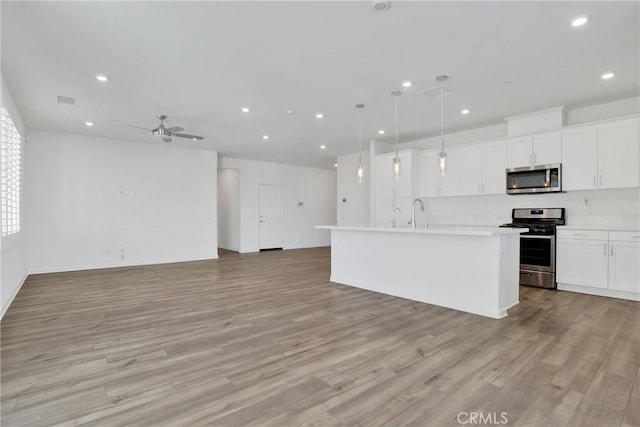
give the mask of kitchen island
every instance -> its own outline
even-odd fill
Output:
[[[506,316],[508,309],[519,302],[519,235],[527,229],[489,227],[439,226],[426,229],[334,226],[317,226],[316,228],[331,230],[331,281],[337,283],[454,309],[498,319]]]

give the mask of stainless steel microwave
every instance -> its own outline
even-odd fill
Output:
[[[555,164],[539,165],[524,167],[506,169],[506,194],[546,193],[562,191],[562,166],[559,162]]]

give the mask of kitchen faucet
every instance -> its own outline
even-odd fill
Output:
[[[418,201],[421,207],[421,211],[425,212],[425,208],[423,203],[421,199],[416,198],[413,202],[412,205],[412,216],[410,222],[412,230],[416,228],[416,204]]]

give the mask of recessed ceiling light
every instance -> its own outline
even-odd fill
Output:
[[[410,81],[406,81],[402,83],[402,86],[406,88],[410,87],[412,86],[412,82]]]
[[[326,147],[325,145],[321,145],[320,148],[321,149],[323,150],[327,148]]]
[[[268,135],[264,135],[262,136],[263,140],[268,140],[269,138],[269,136]]]
[[[572,20],[571,25],[573,27],[579,27],[587,23],[589,19],[589,17],[584,15],[576,17]]]
[[[196,137],[192,138],[192,140],[198,140],[198,138],[194,138]]]
[[[461,109],[461,114],[469,114],[470,110],[468,109],[463,109],[462,111]]]
[[[612,72],[607,72],[603,74],[602,74],[601,78],[605,80],[607,80],[612,78],[616,75]]]
[[[288,115],[293,115],[295,113],[294,110],[287,110],[284,112]]]
[[[322,113],[317,113],[315,117],[318,119],[322,119],[324,117]]]
[[[338,164],[336,163],[335,162],[334,167],[338,167]]]
[[[100,74],[96,75],[95,78],[99,81],[105,83],[103,82],[108,82],[109,78],[107,76]]]
[[[242,107],[242,109],[241,109],[243,113],[247,113],[251,112],[251,109],[247,107]]]
[[[94,123],[89,121],[86,121],[85,124],[87,127],[91,127],[94,126]]]
[[[384,130],[378,130],[378,134],[382,135],[386,133],[385,132]]]

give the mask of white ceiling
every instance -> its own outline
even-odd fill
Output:
[[[399,105],[400,142],[439,134],[439,101],[422,93],[436,85],[435,75],[449,74],[448,87],[456,92],[445,98],[445,123],[448,132],[501,122],[504,117],[561,105],[571,108],[639,95],[640,34],[639,2],[393,2],[389,12],[374,13],[371,2],[1,2],[2,72],[28,127],[143,141],[154,140],[145,131],[124,127],[117,122],[152,128],[158,112],[171,116],[166,123],[206,137],[202,142],[174,139],[174,144],[206,147],[230,156],[330,168],[338,155],[357,151],[357,103],[367,104],[363,112],[364,139],[393,140],[393,91],[403,89]],[[590,14],[590,23],[576,30],[569,25],[572,16]],[[76,107],[56,104],[57,94],[76,98]],[[108,84],[99,84],[93,76],[102,72],[110,77]],[[601,73],[614,70],[615,79],[601,81]],[[414,83],[408,90],[400,86],[405,79]],[[244,105],[254,109],[248,115],[239,111]],[[464,106],[472,111],[466,117],[459,113]],[[83,125],[87,119],[96,123],[92,129]],[[376,132],[379,128],[388,131],[382,139]],[[323,112],[325,119],[315,119],[316,112]],[[296,110],[293,116],[285,115],[287,109]]]

